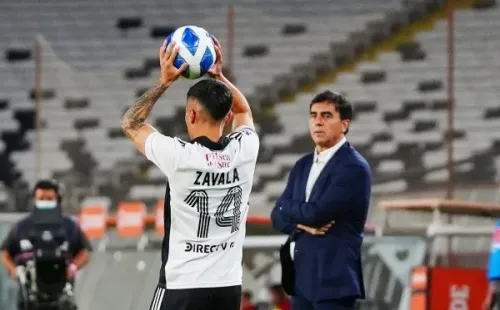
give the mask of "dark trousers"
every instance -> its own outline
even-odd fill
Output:
[[[164,284],[158,284],[149,310],[210,310],[214,309],[221,310],[239,310],[241,301],[241,286],[236,286],[213,288],[176,289],[166,289]]]
[[[336,300],[323,301],[314,303],[302,297],[298,296],[294,296],[291,298],[292,310],[355,310],[355,304],[356,300],[353,298],[347,298]]]

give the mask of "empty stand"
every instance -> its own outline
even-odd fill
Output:
[[[457,168],[459,182],[468,182],[472,180],[493,181],[500,176],[499,155],[497,146],[499,124],[496,120],[499,101],[495,94],[495,88],[500,78],[497,62],[491,60],[497,49],[500,7],[491,7],[483,10],[470,9],[456,11],[456,45],[457,60],[456,75],[456,132],[447,133],[446,52],[446,21],[439,21],[432,30],[418,34],[414,41],[400,45],[396,51],[380,54],[376,61],[360,63],[353,72],[340,74],[334,83],[319,86],[315,92],[327,89],[346,93],[353,103],[357,114],[348,135],[348,140],[371,162],[375,181],[390,180],[394,176],[406,174],[408,176],[375,187],[376,192],[398,192],[431,184],[441,183],[447,179],[446,160],[446,137],[451,134],[455,137],[455,158],[460,164]],[[267,135],[263,142],[265,147],[274,149],[274,169],[266,169],[267,175],[261,182],[270,181],[262,187],[262,192],[254,191],[260,199],[271,199],[283,189],[285,183],[280,171],[289,169],[300,153],[304,152],[302,142],[307,136],[307,110],[314,93],[302,93],[292,104],[284,103],[277,106],[283,131],[274,135]],[[286,154],[291,156],[285,160],[278,160]],[[281,145],[291,145],[286,150],[281,149]],[[436,170],[431,169],[436,167],[443,167]]]
[[[500,8],[491,1],[477,1],[477,8],[457,11],[456,33],[457,53],[456,84],[456,131],[447,132],[445,21],[378,57],[375,61],[360,63],[353,71],[339,74],[334,81],[321,84],[311,92],[300,92],[328,79],[332,71],[353,63],[362,54],[406,26],[440,9],[445,0],[309,0],[305,6],[303,0],[236,0],[231,2],[236,15],[234,48],[230,72],[239,87],[250,98],[261,139],[261,148],[250,202],[252,215],[269,215],[269,208],[283,191],[289,171],[298,159],[313,148],[308,132],[308,105],[315,93],[327,89],[345,93],[354,106],[355,116],[347,138],[371,163],[373,175],[374,207],[382,194],[393,196],[405,191],[436,186],[446,180],[446,139],[450,134],[456,138],[455,153],[459,183],[477,183],[500,178],[499,99],[500,67],[497,60],[500,43]],[[186,0],[163,3],[153,0],[120,0],[105,6],[100,0],[76,1],[48,0],[33,2],[7,0],[0,3],[0,78],[0,211],[12,211],[14,197],[1,188],[25,188],[39,177],[70,174],[103,197],[87,198],[82,204],[88,212],[84,228],[92,233],[96,251],[90,264],[79,276],[76,294],[80,309],[123,308],[146,308],[150,303],[160,264],[160,254],[150,248],[157,248],[162,228],[149,231],[139,224],[146,210],[160,214],[165,188],[165,176],[138,153],[119,128],[121,115],[158,77],[157,50],[163,39],[178,26],[194,23],[209,30],[227,47],[226,0]],[[424,242],[416,238],[403,238],[387,248],[385,240],[366,238],[363,248],[364,266],[368,297],[385,296],[386,300],[374,305],[371,299],[366,301],[366,309],[396,308],[408,278],[392,268],[391,261],[405,262],[407,270],[424,260]],[[186,90],[194,81],[181,80],[170,88],[154,109],[150,122],[165,134],[185,138],[184,109]],[[41,33],[43,78],[42,129],[38,137],[34,131],[34,36]],[[268,282],[250,282],[248,266],[253,266],[272,280],[279,279],[279,270],[264,267],[269,257],[256,257],[245,253],[245,286],[264,287]],[[115,229],[103,230],[102,217],[112,208],[123,209],[122,201],[140,201],[139,207],[126,211]],[[470,190],[459,188],[454,192],[457,199],[500,202],[498,189]],[[397,215],[397,223],[429,222],[431,218],[427,213]],[[455,223],[493,226],[491,220],[454,217]],[[383,218],[377,208],[370,208],[370,222],[379,223]],[[423,196],[444,197],[444,191],[424,191]],[[469,243],[453,241],[452,249],[466,249]],[[418,250],[415,261],[402,259],[406,254]],[[485,238],[474,245],[482,251],[487,249]],[[12,294],[3,289],[1,299],[11,299]],[[37,159],[43,163],[37,175]],[[29,190],[22,201],[30,201]]]
[[[41,5],[8,1],[0,3],[0,39],[6,57],[0,60],[0,76],[10,76],[0,87],[0,129],[2,133],[2,154],[7,160],[3,181],[9,186],[18,176],[32,184],[36,176],[35,136],[33,132],[34,93],[29,85],[33,84],[33,37],[41,33],[43,69],[43,129],[41,133],[42,176],[76,172],[89,176],[112,176],[122,181],[119,190],[103,177],[98,185],[103,195],[121,199],[126,192],[133,198],[154,200],[161,194],[163,179],[156,169],[146,164],[119,130],[119,119],[127,107],[152,84],[158,73],[156,55],[159,44],[170,31],[193,20],[217,36],[224,46],[227,42],[226,11],[219,0],[201,1],[181,1],[161,6],[150,0],[138,2],[123,0],[108,8],[96,0],[81,3],[50,0]],[[471,167],[459,172],[462,179],[494,178],[500,159],[488,156],[500,142],[496,141],[498,105],[493,89],[497,85],[498,71],[491,59],[496,56],[497,31],[493,31],[484,47],[486,29],[497,27],[498,8],[488,3],[480,10],[468,9],[457,13],[457,129],[455,133],[446,133],[446,92],[445,82],[444,23],[438,23],[433,30],[420,34],[413,41],[402,44],[393,52],[380,55],[376,62],[360,64],[353,72],[341,74],[334,83],[323,85],[319,89],[331,89],[347,93],[358,112],[348,137],[350,141],[373,165],[374,181],[387,181],[387,189],[397,191],[443,180],[445,172],[419,173],[414,169],[434,167],[445,162],[445,136],[452,134],[457,138],[456,156],[459,160],[476,156]],[[308,6],[294,6],[283,0],[249,2],[240,0],[233,3],[236,16],[232,75],[254,105],[261,141],[260,167],[256,170],[253,199],[257,213],[267,213],[267,204],[282,190],[287,173],[295,160],[312,147],[307,134],[307,110],[312,93],[298,94],[294,103],[277,104],[273,115],[266,112],[284,96],[294,95],[301,86],[314,84],[318,79],[409,24],[439,9],[444,1],[424,0],[402,2],[394,0],[326,2],[322,0],[309,1]],[[194,82],[183,80],[173,85],[152,113],[151,122],[167,134],[182,136],[185,132],[183,113],[186,88]],[[393,179],[407,171],[412,171],[412,177],[402,180]],[[144,179],[137,172],[152,176],[151,180]],[[479,109],[474,102],[482,102]]]
[[[10,77],[0,88],[0,93],[6,93],[9,104],[5,112],[6,121],[1,124],[11,135],[3,140],[15,146],[11,157],[19,161],[16,166],[25,181],[32,183],[36,177],[33,152],[35,142],[28,130],[20,130],[18,123],[9,117],[13,110],[34,110],[33,94],[25,85],[32,85],[34,65],[32,43],[36,33],[42,34],[43,96],[43,117],[45,125],[42,134],[43,175],[49,175],[59,170],[84,172],[84,166],[90,174],[95,168],[99,171],[111,171],[121,161],[133,162],[137,154],[116,130],[121,114],[145,88],[152,84],[157,75],[156,53],[161,40],[175,28],[193,21],[209,30],[225,45],[227,37],[225,21],[226,11],[221,1],[181,1],[166,5],[158,5],[153,1],[144,1],[139,4],[130,0],[122,0],[112,7],[103,7],[101,2],[93,0],[84,3],[74,2],[45,1],[43,5],[35,4],[21,4],[10,1],[0,3],[0,25],[5,31],[0,32],[0,42],[9,56],[0,62],[0,75]],[[234,52],[232,73],[241,89],[251,97],[257,113],[260,105],[275,104],[280,96],[293,93],[298,86],[314,82],[318,74],[324,74],[334,67],[332,60],[345,61],[371,44],[368,36],[364,32],[367,22],[386,21],[391,25],[385,35],[404,24],[403,10],[414,11],[420,4],[403,5],[398,0],[356,1],[337,1],[333,4],[320,0],[310,1],[307,7],[291,6],[287,0],[253,2],[241,1],[232,2],[236,13]],[[193,82],[183,81],[172,86],[153,113],[152,121],[165,129],[184,122],[177,112],[184,106],[186,88]],[[269,117],[263,116],[258,128],[262,136],[279,131],[267,121]],[[131,194],[142,196],[149,190],[142,185],[143,189],[134,189]],[[354,50],[340,43],[347,40],[355,42]],[[261,151],[271,154],[264,144]],[[183,126],[173,133],[179,134]],[[332,57],[332,48],[337,50]],[[194,4],[198,10],[191,10]],[[61,166],[54,164],[60,160]]]

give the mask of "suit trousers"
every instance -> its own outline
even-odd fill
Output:
[[[356,298],[347,298],[334,300],[330,300],[317,302],[312,302],[300,296],[294,296],[291,298],[292,310],[354,310],[355,308]]]

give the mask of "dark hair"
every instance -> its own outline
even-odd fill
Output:
[[[341,94],[327,90],[316,95],[312,100],[310,104],[310,111],[314,104],[322,102],[328,102],[334,105],[335,109],[338,111],[341,120],[351,120],[353,116],[353,107],[351,103]],[[347,134],[349,130],[347,127],[345,134]]]
[[[53,180],[43,179],[44,180],[39,180],[35,185],[33,189],[32,195],[34,198],[36,190],[40,189],[45,190],[54,190],[57,196],[58,202],[60,203],[62,199],[62,191],[63,191],[61,186],[57,181]]]
[[[214,79],[204,79],[191,86],[187,93],[187,98],[193,98],[199,101],[201,105],[205,108],[214,121],[218,122],[224,119],[231,109],[232,101],[232,92],[226,85],[221,82]]]

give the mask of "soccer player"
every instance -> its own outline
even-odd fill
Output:
[[[255,131],[250,107],[245,97],[222,73],[222,56],[220,43],[214,38],[217,61],[208,73],[214,78],[199,81],[188,90],[186,106],[185,120],[191,141],[184,141],[178,138],[162,135],[145,121],[158,99],[186,68],[186,64],[179,69],[172,65],[179,50],[174,41],[166,49],[164,44],[160,50],[161,77],[154,86],[144,93],[122,117],[121,126],[126,135],[132,140],[137,148],[165,174],[168,180],[165,203],[165,233],[163,243],[160,278],[150,309],[155,310],[213,309],[224,310],[240,309],[242,273],[242,248],[245,235],[245,227],[248,210],[248,204],[259,147],[259,139]],[[227,136],[223,136],[223,129],[232,117],[234,131]]]

